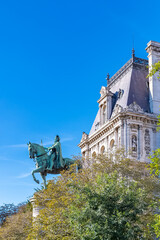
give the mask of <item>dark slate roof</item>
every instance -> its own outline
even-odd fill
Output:
[[[108,85],[108,89],[114,94],[115,98],[115,103],[118,104],[124,108],[125,108],[131,104],[131,103],[136,102],[144,111],[145,112],[150,112],[149,101],[149,96],[148,79],[146,78],[148,74],[148,70],[147,65],[148,65],[148,61],[143,59],[137,58],[132,58],[111,78]],[[119,93],[121,90],[121,96]]]

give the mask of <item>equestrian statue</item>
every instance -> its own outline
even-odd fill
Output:
[[[43,180],[44,186],[46,189],[46,176],[48,173],[53,174],[61,174],[59,173],[63,170],[67,170],[72,163],[73,165],[76,161],[69,158],[63,158],[62,155],[61,145],[60,141],[60,137],[57,135],[56,135],[54,143],[51,147],[46,148],[41,145],[34,143],[29,142],[28,146],[29,156],[32,160],[33,158],[36,164],[36,169],[32,171],[32,175],[35,182],[39,184],[39,180],[36,179],[35,174],[36,173],[40,173]],[[81,168],[80,164],[78,164],[78,169]]]

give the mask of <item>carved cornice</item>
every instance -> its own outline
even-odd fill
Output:
[[[107,132],[115,131],[114,130],[114,128],[117,123],[119,127],[122,125],[122,121],[124,120],[135,121],[139,121],[145,124],[145,123],[154,125],[156,128],[157,122],[158,120],[156,115],[149,113],[147,113],[143,112],[143,111],[138,104],[135,103],[130,105],[129,104],[128,108],[123,109],[120,105],[117,105],[117,109],[118,108],[120,107],[121,111],[119,112],[114,116],[107,122],[90,136],[88,136],[87,140],[86,140],[82,142],[78,145],[80,148],[84,148],[86,145],[87,144],[91,144],[102,136]],[[131,121],[130,123],[131,127],[133,123]],[[139,126],[139,123],[138,124]]]
[[[151,45],[146,48],[147,53],[150,53],[151,51],[160,52],[160,47]]]

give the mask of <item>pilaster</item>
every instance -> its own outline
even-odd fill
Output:
[[[143,141],[142,126],[140,125],[138,125],[138,160],[140,160],[143,154]]]

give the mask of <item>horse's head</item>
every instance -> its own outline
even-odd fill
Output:
[[[28,145],[29,156],[31,159],[35,158],[35,156],[37,152],[34,146],[34,143],[33,145],[30,141]]]

